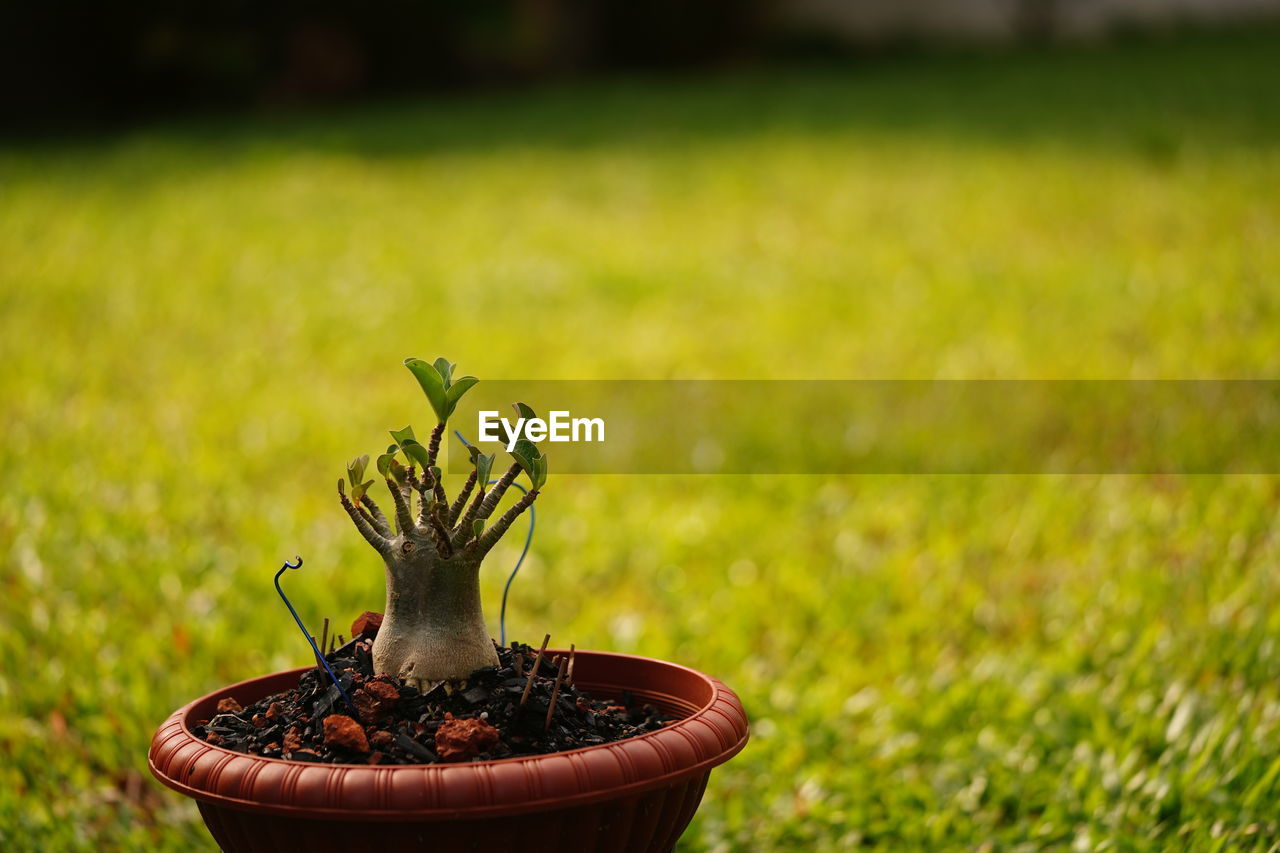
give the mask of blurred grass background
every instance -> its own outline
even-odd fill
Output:
[[[528,93],[416,101],[310,116],[180,120],[110,137],[0,148],[0,555],[0,846],[15,850],[212,848],[192,805],[149,781],[145,753],[152,730],[175,707],[222,684],[306,662],[308,653],[269,584],[282,559],[306,556],[289,589],[309,625],[382,607],[382,572],[331,494],[346,458],[384,446],[387,428],[427,424],[427,408],[400,359],[445,354],[481,378],[1276,377],[1280,360],[1280,32],[1264,30],[1031,54],[929,57],[685,79],[602,81]],[[755,726],[744,755],[718,771],[682,851],[895,849],[1268,850],[1280,843],[1279,482],[1273,477],[552,477],[530,563],[513,591],[511,635],[667,657],[720,676],[741,693]],[[492,619],[515,545],[493,555],[484,576]]]

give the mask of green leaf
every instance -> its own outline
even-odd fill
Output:
[[[440,422],[446,422],[449,414],[445,382],[436,367],[420,359],[412,358],[406,359],[405,364],[414,375],[432,407]]]
[[[369,455],[365,454],[350,461],[347,465],[347,469],[348,481],[353,489],[359,485],[362,480],[370,458]]]
[[[409,460],[417,463],[421,470],[426,471],[430,465],[430,461],[427,449],[414,439],[408,438],[402,442],[401,448]]]
[[[467,445],[470,454],[472,463],[475,468],[477,482],[482,489],[487,485],[496,456],[491,454],[487,456],[481,453],[478,448],[472,445]]]
[[[517,402],[513,404],[519,418],[527,421],[537,416],[532,409],[524,403]],[[501,433],[501,443],[505,446],[511,443],[512,437],[510,430],[506,427],[506,420],[498,419],[498,427]]]
[[[532,471],[528,471],[533,490],[539,489],[545,484],[548,473],[548,464],[546,455],[542,455],[532,461]]]
[[[452,380],[452,372],[456,364],[448,362],[446,358],[440,357],[435,360],[433,366],[441,378],[445,390],[449,390]]]
[[[477,538],[481,536],[484,530],[485,522],[481,519],[475,519],[472,524],[472,529],[473,533]]]
[[[524,471],[529,475],[531,480],[535,480],[535,462],[543,456],[535,444],[527,439],[522,438],[517,441],[510,453],[519,463]]]
[[[375,481],[371,480],[352,487],[352,501],[358,503],[368,492],[369,487],[373,485]]]
[[[451,415],[462,397],[469,389],[480,381],[474,376],[465,376],[460,378],[446,389],[446,396],[449,415]]]
[[[496,454],[480,455],[474,460],[477,474],[477,481],[481,488],[486,486],[491,476],[494,463],[496,459]]]
[[[391,430],[390,433],[393,438],[399,445],[403,445],[407,441],[416,441],[415,435],[411,426],[407,426],[400,430]]]
[[[389,476],[391,463],[395,462],[395,452],[396,448],[393,447],[389,452],[379,456],[376,463],[377,470],[384,478]]]

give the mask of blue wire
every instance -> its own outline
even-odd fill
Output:
[[[529,518],[530,522],[522,551],[516,563],[505,584],[500,609],[500,646],[506,646],[505,615],[509,590],[526,557],[530,547],[536,522],[536,507],[531,504],[529,508]],[[466,447],[472,447],[458,430],[454,430],[456,436]],[[510,484],[518,489],[526,495],[529,490],[518,483],[513,482]],[[488,480],[485,486],[497,484],[500,480]]]
[[[505,646],[505,613],[509,589],[519,570],[529,550],[536,522],[536,508],[530,503],[529,510],[529,516],[530,522],[522,551],[504,587],[500,611],[500,645]],[[522,493],[527,494],[528,490],[519,484],[512,481],[511,485],[519,489]],[[488,485],[496,484],[499,480],[489,480]]]
[[[317,657],[352,711],[356,720],[361,720],[360,715],[354,704],[310,634],[280,586],[280,578],[287,569],[299,569],[303,562],[301,556],[295,556],[295,565],[286,561],[274,577],[274,584],[277,592],[288,608],[299,628],[311,646]]]

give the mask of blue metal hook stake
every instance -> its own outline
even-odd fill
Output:
[[[315,653],[316,657],[321,663],[353,713],[356,720],[360,721],[360,715],[353,702],[329,664],[280,586],[280,578],[287,569],[299,569],[303,562],[301,556],[295,556],[295,563],[285,562],[275,576],[274,583],[277,592],[288,608],[295,621]]]
[[[509,590],[529,550],[536,522],[536,507],[531,504],[529,508],[529,518],[530,522],[522,551],[516,563],[505,584],[500,609],[500,645],[505,647],[505,614]],[[472,447],[457,429],[454,433],[466,447]],[[519,484],[512,481],[511,485],[519,489],[522,493],[527,494],[528,490]],[[486,485],[495,485],[499,480],[488,480]]]

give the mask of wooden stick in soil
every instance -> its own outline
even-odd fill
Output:
[[[518,707],[523,707],[527,701],[534,681],[537,675],[539,667],[550,639],[550,635],[548,632],[545,636],[541,646],[535,659],[520,701]]]
[[[549,730],[550,725],[554,714],[562,682],[565,676],[568,658],[561,658],[556,677],[546,719],[544,723],[544,731]]]
[[[320,648],[323,654],[328,649],[329,639],[329,625],[330,621],[328,617],[324,617],[320,644]]]
[[[575,657],[575,645],[571,643],[568,660],[568,665],[566,675],[566,681],[571,684],[573,683],[573,676]]]
[[[313,655],[317,668],[324,669],[321,657],[315,654],[314,649],[314,645],[316,641],[314,636],[308,635],[313,645]]]
[[[515,673],[519,676],[524,674],[524,654],[516,652],[513,659]]]

